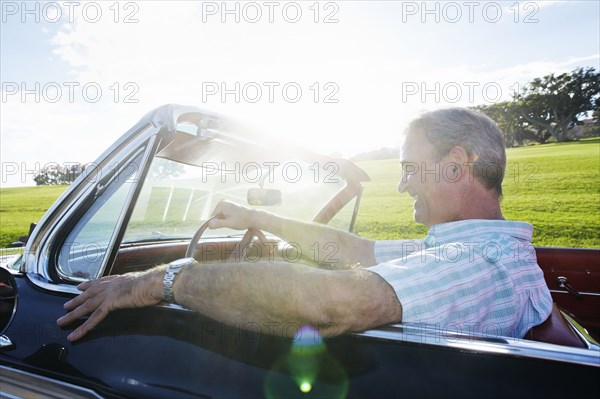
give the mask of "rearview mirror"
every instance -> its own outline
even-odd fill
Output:
[[[272,189],[252,188],[247,191],[247,202],[249,205],[266,206],[273,206],[281,204],[281,194],[282,194],[280,190]]]

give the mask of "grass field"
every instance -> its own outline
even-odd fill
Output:
[[[504,185],[503,211],[505,218],[530,222],[534,225],[534,244],[542,246],[600,247],[600,138],[570,143],[540,145],[507,150],[508,162]],[[377,239],[405,238],[423,236],[426,232],[426,228],[415,223],[412,217],[412,199],[406,194],[400,195],[396,190],[400,170],[398,160],[367,161],[359,164],[371,177],[372,181],[366,184],[360,211],[355,230],[362,236]],[[67,186],[37,187],[0,189],[0,248],[5,246],[27,232],[30,221],[36,223]]]
[[[39,187],[11,188],[6,188],[0,189],[0,247],[5,247],[12,242],[16,241],[20,236],[27,235],[30,223],[39,221],[45,212],[68,186],[41,186]]]

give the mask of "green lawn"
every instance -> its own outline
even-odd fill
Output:
[[[11,188],[4,188],[0,189],[0,247],[4,247],[17,240],[20,236],[27,235],[30,222],[38,222],[45,212],[64,191],[66,190],[67,186],[41,186],[39,187]]]
[[[600,247],[600,138],[570,143],[540,145],[507,150],[508,163],[504,186],[503,213],[509,219],[528,221],[534,225],[534,244],[542,246]],[[359,163],[371,177],[372,181],[366,184],[360,211],[356,224],[356,231],[363,236],[376,239],[406,238],[422,236],[427,232],[424,227],[416,224],[412,218],[412,201],[407,194],[400,195],[396,190],[400,170],[398,160],[384,160]],[[12,188],[0,189],[0,248],[5,246],[27,232],[30,221],[36,223],[67,186]]]

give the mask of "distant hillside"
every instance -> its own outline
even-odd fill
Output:
[[[361,161],[379,160],[390,159],[397,159],[399,156],[399,148],[393,148],[385,147],[379,149],[366,152],[360,153],[352,157],[351,156],[351,160],[356,162]]]

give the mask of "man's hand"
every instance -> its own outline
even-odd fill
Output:
[[[239,230],[243,230],[254,227],[252,217],[255,211],[251,209],[226,201],[220,201],[213,211],[212,216],[218,216],[209,222],[209,227],[212,229],[220,228],[224,227]]]
[[[117,309],[145,307],[157,304],[163,300],[162,281],[165,269],[161,267],[145,273],[133,273],[122,275],[104,277],[98,280],[88,281],[80,284],[76,287],[83,292],[79,295],[66,303],[64,307],[68,313],[56,321],[59,326],[65,326],[91,313],[87,320],[67,337],[69,341],[74,341],[79,339],[100,323],[110,312]]]

